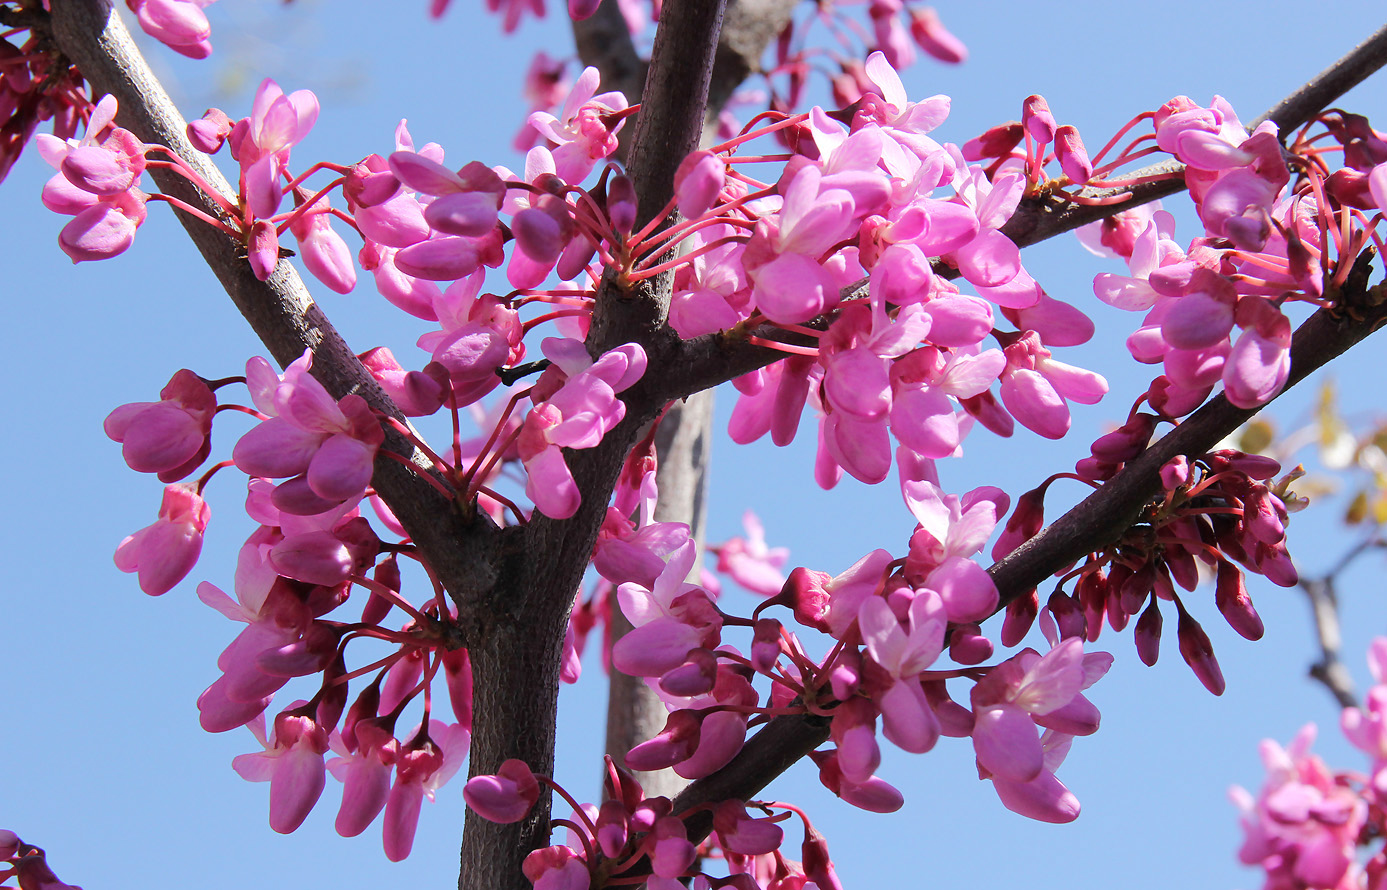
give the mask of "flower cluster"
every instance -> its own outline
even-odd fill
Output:
[[[1334,771],[1309,750],[1316,737],[1315,724],[1305,725],[1285,748],[1271,740],[1262,741],[1260,753],[1268,778],[1256,797],[1238,785],[1231,788],[1228,795],[1241,812],[1240,821],[1246,836],[1237,856],[1242,863],[1265,870],[1267,890],[1357,890],[1379,886],[1387,869],[1387,850],[1378,849],[1364,860],[1361,848],[1373,846],[1381,838],[1387,819],[1387,787],[1382,769],[1387,762],[1387,719],[1387,638],[1378,637],[1369,647],[1368,662],[1375,682],[1363,707],[1345,707],[1339,723],[1346,738],[1371,758],[1370,772]]]
[[[1286,548],[1287,502],[1297,504],[1286,488],[1299,474],[1298,470],[1272,482],[1281,465],[1269,458],[1223,449],[1193,459],[1177,456],[1160,469],[1165,495],[1147,505],[1136,523],[1109,547],[1091,554],[1062,578],[1040,613],[1046,634],[1097,640],[1105,622],[1115,631],[1122,631],[1135,617],[1134,638],[1137,653],[1148,666],[1157,662],[1163,623],[1159,602],[1172,603],[1178,615],[1177,631],[1180,653],[1206,688],[1218,696],[1225,683],[1207,635],[1187,609],[1176,588],[1192,592],[1205,578],[1215,577],[1215,605],[1232,628],[1247,639],[1260,640],[1264,629],[1247,589],[1243,571],[1259,574],[1283,588],[1296,585],[1298,577]],[[1153,415],[1135,412],[1126,425],[1094,442],[1093,456],[1080,462],[1077,474],[1058,474],[1023,496],[992,551],[1000,559],[1038,530],[1043,522],[1043,497],[1055,479],[1069,476],[1094,484],[1094,479],[1106,479],[1145,449],[1157,423]],[[1034,589],[1010,604],[1002,642],[1020,641],[1039,610],[1038,593]],[[1071,592],[1064,592],[1064,583],[1072,582]]]

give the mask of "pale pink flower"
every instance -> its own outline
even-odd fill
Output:
[[[201,550],[203,534],[210,515],[210,508],[192,487],[184,485],[170,485],[165,488],[158,521],[124,539],[115,552],[116,567],[124,572],[138,572],[140,588],[147,594],[158,596],[168,591],[186,576],[196,562]]]
[[[624,124],[624,118],[613,119],[628,107],[625,96],[618,91],[596,94],[600,79],[597,68],[588,67],[580,74],[558,117],[540,110],[530,115],[529,122],[538,132],[557,146],[554,150],[557,175],[567,183],[576,184],[585,179],[597,161],[610,155],[617,147],[616,134]]]
[[[276,717],[273,733],[266,739],[263,717],[256,717],[248,726],[265,749],[262,753],[242,754],[233,759],[232,766],[241,777],[252,782],[270,781],[270,826],[279,833],[291,833],[300,826],[319,798],[325,785],[324,753],[328,750],[328,735],[326,730],[309,717],[286,711]]]
[[[767,547],[762,523],[753,511],[747,510],[743,516],[743,526],[747,533],[747,537],[735,536],[720,546],[709,548],[718,555],[718,571],[728,574],[740,585],[751,592],[763,596],[774,596],[783,587],[785,580],[781,570],[788,558],[789,550],[783,547],[771,548]]]

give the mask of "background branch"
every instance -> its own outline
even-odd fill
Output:
[[[1383,542],[1375,529],[1372,534],[1366,537],[1342,556],[1333,568],[1317,578],[1300,577],[1298,584],[1305,592],[1310,603],[1317,642],[1321,652],[1321,659],[1308,669],[1309,676],[1323,684],[1341,707],[1358,707],[1351,675],[1340,658],[1341,638],[1336,586],[1337,577],[1360,556],[1370,549],[1383,547]]]

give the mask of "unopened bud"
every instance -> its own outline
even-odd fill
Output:
[[[1261,639],[1264,633],[1264,624],[1255,609],[1246,588],[1241,570],[1234,563],[1222,558],[1218,564],[1216,586],[1216,604],[1220,611],[1233,629],[1246,639],[1254,641]]]
[[[1154,666],[1158,660],[1160,639],[1162,627],[1162,618],[1157,601],[1153,599],[1137,621],[1134,630],[1134,642],[1139,657],[1146,666]]]
[[[1226,687],[1224,678],[1212,649],[1211,641],[1202,627],[1185,609],[1177,597],[1176,602],[1179,618],[1177,631],[1181,655],[1203,685],[1214,695],[1221,695]]]

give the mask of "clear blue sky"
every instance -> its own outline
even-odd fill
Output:
[[[377,826],[352,841],[336,837],[333,786],[299,833],[282,838],[267,827],[268,788],[243,782],[229,768],[231,757],[257,748],[245,730],[211,737],[198,728],[194,700],[216,676],[215,657],[237,630],[193,596],[197,579],[228,585],[237,548],[249,529],[231,473],[212,484],[213,531],[194,577],[160,599],[148,598],[110,563],[115,543],[155,518],[160,486],[126,470],[100,423],[115,404],[152,399],[174,370],[187,366],[209,377],[233,374],[260,349],[170,216],[156,206],[129,253],[109,263],[72,266],[56,247],[62,219],[41,209],[37,194],[50,169],[30,150],[0,190],[11,392],[2,471],[11,507],[2,520],[10,546],[0,633],[5,730],[0,750],[0,825],[45,848],[61,877],[94,889],[189,885],[218,890],[266,881],[297,886],[452,886],[463,810],[459,782],[425,808],[413,856],[401,865],[384,860]],[[1060,775],[1085,804],[1080,820],[1066,827],[1038,825],[1007,812],[974,773],[970,745],[949,740],[920,758],[889,751],[881,774],[903,788],[908,805],[894,817],[861,814],[823,793],[811,769],[791,772],[770,793],[806,806],[828,837],[846,887],[917,884],[1101,888],[1252,887],[1261,879],[1233,861],[1240,837],[1225,786],[1261,782],[1255,742],[1268,735],[1285,741],[1306,719],[1321,722],[1321,749],[1338,766],[1362,764],[1338,736],[1328,695],[1303,678],[1312,655],[1305,603],[1298,593],[1260,584],[1252,592],[1269,628],[1260,644],[1244,643],[1216,619],[1210,596],[1198,603],[1229,680],[1219,700],[1205,693],[1175,654],[1173,634],[1156,669],[1141,667],[1126,635],[1102,638],[1118,665],[1090,694],[1105,716],[1099,734],[1077,742]],[[923,61],[903,76],[912,97],[949,93],[955,109],[939,138],[960,142],[1018,114],[1023,97],[1038,92],[1095,147],[1131,116],[1183,92],[1202,102],[1221,92],[1249,120],[1381,24],[1380,2],[1228,4],[965,3],[940,0],[940,14],[973,53],[959,69]],[[502,37],[498,22],[460,1],[441,24],[425,20],[425,0],[382,4],[224,0],[212,7],[218,55],[190,65],[157,46],[152,51],[190,117],[214,103],[241,117],[261,76],[320,93],[319,127],[294,157],[348,162],[391,147],[394,124],[406,116],[417,141],[440,141],[452,162],[519,163],[508,142],[523,113],[518,84],[533,47],[569,52],[563,22],[528,23],[516,37]],[[812,489],[808,449],[738,448],[723,438],[716,444],[710,538],[736,534],[745,507],[759,510],[773,544],[790,546],[793,561],[837,572],[874,546],[902,553],[912,524],[891,483],[872,491],[849,481],[829,495]],[[1076,416],[1076,435],[1057,445],[1024,433],[1008,443],[974,435],[966,459],[943,469],[951,491],[994,483],[1016,493],[1087,453],[1087,442],[1124,413],[1145,380],[1120,345],[1136,319],[1095,304],[1089,282],[1096,271],[1117,271],[1062,240],[1027,254],[1028,267],[1052,294],[1090,308],[1100,327],[1094,342],[1065,358],[1108,374],[1114,390],[1107,401]],[[559,778],[582,798],[596,793],[603,690],[590,682],[564,692]],[[420,357],[410,344],[425,329],[362,287],[349,296],[318,295],[357,349],[389,344],[407,363]],[[1362,685],[1364,645],[1387,626],[1375,555],[1343,590],[1349,661]],[[1380,343],[1369,341],[1338,373],[1346,403],[1362,414],[1380,411]],[[1309,572],[1328,563],[1349,540],[1325,512],[1293,525],[1291,550]],[[1343,105],[1387,124],[1387,80],[1361,86]],[[1289,396],[1282,417],[1303,413],[1307,399]],[[229,449],[232,419],[215,446]]]

